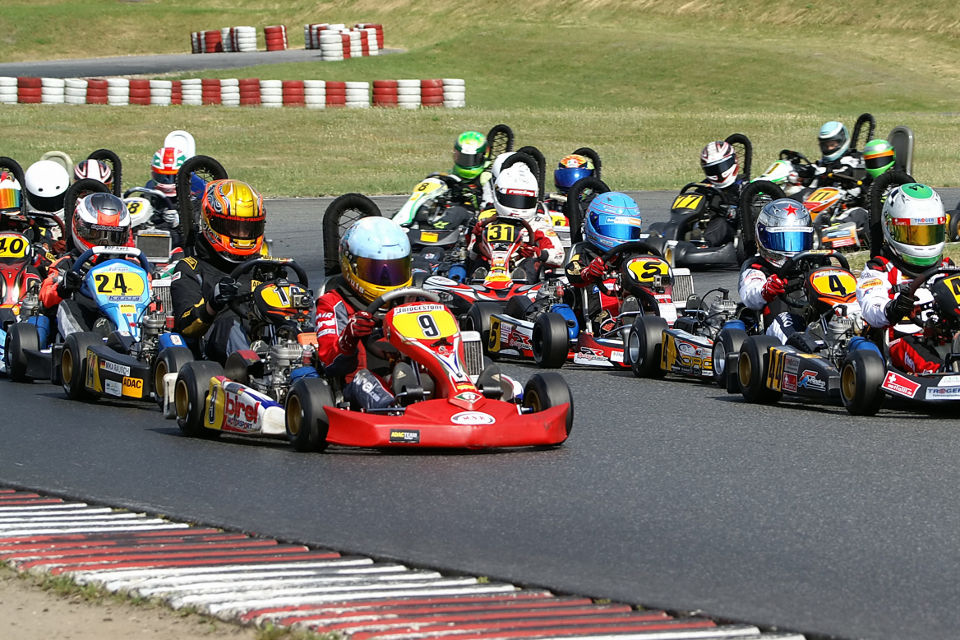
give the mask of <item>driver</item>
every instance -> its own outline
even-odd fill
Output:
[[[803,330],[806,324],[802,316],[791,312],[783,297],[786,293],[787,279],[780,269],[790,257],[813,248],[813,228],[810,214],[803,205],[792,199],[782,198],[768,203],[762,207],[755,224],[755,231],[759,254],[742,264],[739,281],[739,296],[747,308],[761,312],[767,334],[804,351],[815,351],[819,346]]]
[[[737,205],[742,187],[745,183],[740,175],[738,160],[733,146],[725,141],[714,141],[707,144],[700,153],[700,164],[706,178],[706,184],[716,188],[723,196],[722,201],[710,203],[712,209],[719,211],[721,215],[712,217],[707,224],[703,234],[705,240],[712,246],[721,246],[734,240],[737,224]]]
[[[365,409],[388,407],[394,399],[381,380],[368,369],[366,350],[362,346],[362,340],[373,332],[376,325],[374,317],[363,308],[384,293],[411,285],[412,280],[411,249],[406,233],[394,221],[381,217],[365,217],[355,223],[342,237],[339,247],[342,275],[330,283],[334,286],[318,299],[316,308],[317,354],[325,375],[346,379],[344,399]]]
[[[823,175],[829,171],[836,174],[843,173],[852,174],[856,171],[862,172],[865,166],[863,156],[857,151],[849,149],[851,141],[846,126],[838,121],[830,121],[823,124],[818,133],[818,142],[821,153],[821,157],[816,164],[810,165],[801,164],[796,166],[797,173],[807,182],[807,187],[816,187],[816,177]]]
[[[112,191],[113,190],[114,176],[111,167],[105,162],[101,160],[91,159],[86,159],[76,164],[74,168],[74,180],[77,181],[84,179],[92,179],[102,183]]]
[[[250,274],[245,275],[239,282],[229,275],[243,261],[260,257],[264,241],[265,213],[262,196],[247,183],[233,179],[214,180],[207,184],[201,207],[201,230],[194,248],[195,255],[180,260],[172,277],[171,293],[175,320],[173,329],[198,344],[207,358],[223,364],[230,353],[250,347],[240,316],[227,305],[244,291],[251,291],[254,285]]]
[[[904,290],[904,286],[925,270],[938,265],[947,266],[952,264],[950,260],[943,258],[946,232],[946,217],[941,199],[934,190],[924,184],[910,183],[895,187],[886,198],[882,209],[883,243],[880,255],[867,262],[857,282],[857,297],[861,307],[864,320],[873,327],[889,329],[889,355],[894,366],[902,370],[915,373],[934,372],[941,368],[943,362],[938,355],[921,341],[922,329],[908,320],[913,314],[918,299]],[[917,329],[912,333],[902,330],[909,327]]]

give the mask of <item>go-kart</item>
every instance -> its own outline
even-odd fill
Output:
[[[733,241],[716,244],[705,231],[714,220],[719,219],[732,228],[736,227],[737,208],[739,203],[735,194],[727,193],[705,182],[686,184],[672,203],[669,219],[665,222],[655,222],[648,226],[648,241],[652,243],[672,240],[677,242],[675,249],[675,263],[681,266],[705,268],[738,265],[749,255],[744,252],[740,234],[734,231]],[[726,142],[734,146],[740,161],[742,180],[749,183],[752,160],[752,144],[744,134],[735,133],[726,138]]]
[[[519,395],[494,364],[483,370],[478,334],[472,332],[461,334],[454,316],[440,303],[437,294],[420,289],[403,289],[386,293],[372,302],[365,310],[377,315],[395,301],[415,295],[426,301],[402,303],[386,311],[381,323],[382,331],[366,341],[367,352],[389,363],[395,402],[384,410],[362,411],[341,400],[340,381],[306,377],[293,384],[286,402],[286,431],[297,450],[323,450],[329,445],[386,448],[395,447],[490,448],[559,445],[569,437],[573,422],[573,400],[566,382],[556,373],[534,374]]]
[[[872,342],[862,341],[851,348],[841,364],[839,390],[841,399],[848,412],[854,415],[874,415],[881,407],[887,396],[909,403],[942,403],[960,401],[960,268],[937,266],[925,272],[910,282],[905,291],[918,299],[912,315],[892,329],[905,334],[913,334],[922,331],[922,342],[936,351],[945,364],[941,371],[930,373],[912,373],[894,367],[887,354],[888,332],[883,332],[883,336],[875,335]]]
[[[532,359],[542,368],[558,368],[569,360],[576,364],[611,367],[624,367],[624,347],[626,336],[635,318],[647,315],[658,316],[671,326],[693,292],[693,280],[688,268],[673,268],[656,247],[641,240],[621,244],[606,252],[602,257],[610,269],[600,285],[594,285],[600,298],[602,320],[583,312],[589,306],[589,293],[586,288],[564,287],[555,283],[544,286],[545,293],[529,304],[512,301],[499,313],[477,304],[467,316],[480,331],[491,357],[505,355]]]
[[[313,366],[317,341],[310,317],[315,305],[305,271],[293,260],[257,259],[243,262],[230,276],[238,280],[249,273],[258,284],[253,290],[233,300],[229,305],[236,314],[246,317],[250,348],[230,354],[223,366],[216,362],[193,359],[174,369],[172,357],[178,350],[165,350],[154,374],[157,380],[163,380],[166,401],[165,416],[177,417],[180,430],[188,436],[217,437],[221,432],[249,436],[284,437],[283,406],[292,383],[300,377],[318,375]],[[295,283],[286,279],[291,272],[297,278]]]
[[[787,260],[781,270],[787,277],[787,291],[781,298],[788,307],[804,317],[807,323],[805,331],[807,348],[801,349],[764,334],[751,335],[743,339],[734,366],[728,366],[727,375],[736,379],[725,384],[729,392],[737,387],[747,401],[757,403],[774,403],[784,395],[830,403],[838,402],[840,381],[839,367],[851,341],[863,327],[856,295],[856,281],[844,256],[836,251],[814,251],[801,253]]]
[[[20,232],[0,232],[0,372],[6,372],[7,368],[4,348],[6,344],[8,330],[23,317],[31,316],[39,304],[38,293],[41,282],[40,276],[35,266],[36,260],[33,246],[25,235]]]

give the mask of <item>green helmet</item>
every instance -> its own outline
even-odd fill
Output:
[[[486,167],[489,159],[489,144],[485,135],[475,131],[468,131],[461,134],[456,141],[453,155],[454,165],[454,173],[461,178],[469,180],[475,178],[481,174]]]
[[[887,140],[878,139],[868,141],[863,152],[863,156],[866,170],[870,177],[874,179],[893,167],[895,162],[895,153],[894,149]]]

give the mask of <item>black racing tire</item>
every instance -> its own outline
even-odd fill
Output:
[[[650,315],[638,315],[635,319],[628,336],[624,351],[624,362],[628,363],[634,375],[639,378],[662,378],[666,373],[660,366],[662,354],[663,331],[667,329],[667,323],[662,317]]]
[[[72,228],[72,221],[77,200],[88,194],[95,193],[111,193],[111,190],[104,184],[94,179],[87,178],[76,181],[69,186],[64,193],[64,227],[66,231],[66,240],[68,248],[74,249],[73,234],[69,232]]]
[[[502,123],[493,126],[487,134],[487,138],[489,146],[490,160],[503,153],[513,151],[514,147],[514,133],[508,125]]]
[[[214,180],[220,180],[229,178],[227,172],[220,162],[210,156],[202,155],[195,155],[185,161],[178,170],[175,180],[176,192],[176,202],[180,218],[180,228],[184,241],[184,247],[193,247],[199,227],[199,219],[201,200],[193,200],[192,193],[191,176],[195,174],[208,183]]]
[[[220,430],[206,429],[203,425],[205,404],[209,391],[211,377],[223,375],[223,368],[218,363],[209,361],[192,361],[185,364],[179,371],[175,389],[175,401],[178,425],[182,433],[188,436],[214,439],[220,435]]]
[[[183,366],[194,360],[193,352],[187,347],[174,346],[164,349],[158,354],[153,363],[152,380],[154,398],[161,410],[164,408],[164,392],[163,379],[166,374],[171,372],[178,373]]]
[[[725,141],[733,146],[739,160],[740,168],[740,174],[743,180],[749,183],[751,178],[752,160],[752,143],[745,134],[735,133],[726,137]]]
[[[94,151],[88,156],[87,160],[95,160],[104,162],[110,166],[113,176],[113,194],[121,198],[123,193],[122,182],[122,163],[118,155],[113,150],[102,148]]]
[[[874,116],[869,113],[864,113],[860,115],[855,123],[850,141],[850,149],[855,150],[859,149],[861,131],[864,124],[868,125],[867,131],[864,143],[868,142],[874,138],[876,123]]]
[[[541,372],[533,375],[527,382],[524,387],[522,407],[531,408],[536,412],[569,403],[569,409],[566,421],[566,434],[568,438],[573,428],[574,410],[574,403],[569,386],[565,380],[558,372]]]
[[[738,388],[737,384],[730,385],[731,381],[736,382],[735,369],[731,371],[727,367],[736,358],[747,335],[745,331],[738,329],[728,329],[721,331],[714,343],[712,351],[712,357],[713,377],[714,381],[719,387],[728,391],[736,392]]]
[[[567,199],[563,213],[568,218],[570,233],[571,245],[583,241],[583,225],[585,214],[590,202],[597,194],[609,192],[610,188],[601,180],[593,176],[588,176],[574,183],[567,192]]]
[[[589,147],[580,147],[573,152],[574,155],[581,155],[590,159],[594,166],[593,173],[593,177],[601,180],[601,160],[599,154],[593,149]]]
[[[492,315],[502,312],[502,306],[497,303],[490,301],[482,300],[474,303],[469,309],[464,317],[463,323],[465,329],[479,332],[485,354],[489,352],[490,327]]]
[[[871,258],[879,255],[884,244],[882,228],[882,208],[887,195],[895,186],[915,182],[911,175],[897,170],[888,170],[873,181],[870,187],[868,195],[869,224],[868,229],[870,238]]]
[[[749,257],[757,254],[757,247],[755,229],[757,217],[763,205],[773,200],[786,197],[783,191],[777,184],[764,180],[758,180],[748,184],[741,193],[739,207],[739,228],[742,240],[743,255]]]
[[[39,350],[39,334],[35,325],[23,322],[11,325],[8,330],[5,348],[5,356],[7,360],[7,370],[9,378],[15,382],[28,382],[32,379],[27,375],[29,361],[26,352],[28,350]]]
[[[955,209],[945,212],[948,218],[947,241],[952,242],[960,241],[960,229],[957,228],[960,226],[960,209]]]
[[[851,415],[871,416],[878,412],[886,395],[881,388],[886,372],[884,360],[877,352],[865,350],[856,350],[846,356],[841,367],[840,389],[842,402],[847,410]]]
[[[771,390],[765,386],[769,360],[768,355],[768,348],[772,346],[780,346],[780,341],[770,336],[759,335],[748,337],[741,346],[738,362],[738,377],[741,394],[748,402],[762,404],[774,403],[780,399],[782,393]]]
[[[329,276],[340,273],[339,252],[339,242],[346,231],[357,221],[366,217],[379,217],[383,215],[376,203],[367,196],[357,193],[348,193],[335,198],[327,207],[323,215],[322,227],[325,275]]]
[[[91,332],[77,332],[67,336],[64,342],[60,364],[62,387],[67,397],[72,400],[89,400],[96,397],[85,388],[86,372],[86,355],[88,347],[103,343],[101,335]]]
[[[529,156],[535,161],[536,165],[534,173],[538,178],[539,190],[539,199],[542,200],[545,195],[545,185],[546,163],[544,155],[537,147],[528,145],[517,150],[517,153],[523,153]]]
[[[532,332],[531,345],[535,361],[539,367],[549,369],[560,368],[566,362],[569,351],[569,335],[566,321],[564,317],[556,313],[551,312],[540,315],[536,318]]]
[[[323,407],[335,405],[332,391],[326,381],[320,378],[302,378],[295,382],[287,396],[285,411],[286,434],[294,449],[301,452],[322,451],[328,446],[326,439],[329,427],[329,422]]]

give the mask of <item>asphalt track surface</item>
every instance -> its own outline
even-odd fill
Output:
[[[418,452],[388,453],[340,448],[323,454],[297,454],[284,443],[225,438],[214,442],[185,438],[149,404],[72,404],[51,384],[18,385],[0,380],[3,440],[0,450],[0,482],[172,517],[420,565],[678,611],[698,610],[708,615],[803,632],[847,638],[956,638],[960,629],[960,513],[956,498],[960,437],[955,412],[928,415],[885,409],[875,418],[850,418],[842,408],[785,403],[770,407],[752,406],[709,385],[674,379],[638,381],[631,374],[579,367],[563,368],[576,400],[576,424],[568,442],[558,449],[470,453]],[[267,203],[275,254],[297,256],[313,278],[321,273],[319,217],[328,200],[278,200]],[[663,218],[672,193],[635,194],[648,221]],[[721,284],[735,289],[736,270],[696,274],[698,291]],[[507,369],[524,380],[533,367],[518,364]],[[385,211],[398,207],[399,198],[380,200]]]

